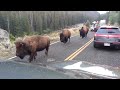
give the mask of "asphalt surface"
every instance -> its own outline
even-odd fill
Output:
[[[35,61],[30,62],[32,63],[36,63],[39,64],[37,63],[48,64],[46,65],[53,63],[59,62],[63,62],[65,59],[66,58],[75,51],[79,48],[81,47],[86,43],[92,38],[94,33],[93,32],[89,32],[91,33],[88,33],[88,37],[83,39],[78,35],[79,36],[72,37],[70,42],[68,42],[65,44],[64,44],[60,42],[54,44],[50,46],[50,48],[48,52],[48,56],[45,56],[45,50],[37,53],[38,54]],[[16,58],[14,59],[15,61],[26,62],[27,64],[28,60],[28,56],[27,56],[23,59]]]
[[[69,76],[69,72],[73,73],[76,78],[81,79],[81,78],[84,79],[119,79],[120,77],[120,68],[114,68],[110,66],[106,66],[97,64],[90,63],[90,62],[83,61],[71,60],[73,61],[62,62],[54,64],[50,64],[50,66],[58,69],[58,68],[63,70],[67,72],[65,73],[68,73]]]
[[[90,62],[95,64],[106,65],[114,67],[116,67],[120,68],[120,50],[115,50],[114,48],[106,47],[97,48],[97,49],[93,47],[93,43],[91,43],[87,48],[76,57],[75,56],[74,60],[85,61]]]
[[[76,79],[72,77],[64,74],[65,73],[61,73],[57,71],[51,70],[50,69],[38,66],[29,64],[25,64],[12,61],[8,61],[4,62],[0,62],[0,79]]]
[[[30,62],[34,64],[35,63],[39,64],[48,65],[52,63],[60,62],[64,62],[65,59],[75,51],[81,47],[86,43],[93,38],[94,34],[94,32],[90,32],[89,30],[88,36],[87,38],[83,38],[83,39],[78,35],[79,36],[72,37],[70,43],[68,42],[65,44],[64,44],[60,42],[54,44],[50,46],[49,53],[48,51],[48,56],[45,56],[45,51],[38,52],[38,54],[36,58],[36,59],[37,60]],[[93,63],[102,65],[106,65],[114,67],[120,67],[120,50],[116,50],[113,48],[106,47],[102,47],[98,49],[94,48],[93,45],[93,41],[88,47],[83,50],[80,54],[76,56],[73,60],[84,61],[85,61]],[[23,59],[22,60],[17,57],[18,58],[13,59],[13,60],[21,62],[29,63],[28,60],[28,56],[27,56]]]
[[[35,61],[32,61],[30,65],[45,66],[45,67],[47,66],[51,66],[46,68],[48,68],[53,67],[58,68],[58,71],[60,71],[64,72],[64,70],[59,69],[59,65],[60,66],[63,67],[60,63],[72,62],[77,61],[77,62],[81,61],[85,61],[90,63],[95,64],[106,66],[109,66],[113,68],[119,68],[120,66],[120,50],[115,50],[114,48],[104,47],[97,49],[93,47],[93,42],[78,55],[72,60],[70,61],[64,61],[67,57],[77,50],[93,38],[94,34],[94,32],[89,32],[87,37],[82,39],[79,35],[71,38],[71,41],[66,43],[67,44],[64,44],[60,42],[56,43],[51,45],[48,53],[48,56],[45,56],[45,51],[38,52],[37,54],[38,54]],[[17,57],[13,59],[12,60],[12,61],[26,63],[25,65],[30,63],[28,61],[28,56],[25,57],[25,58],[21,60],[21,59]],[[78,76],[78,78],[86,78],[88,77]],[[58,76],[58,75],[54,77],[52,77],[52,73],[51,72],[51,77],[49,78],[54,78]],[[43,78],[38,75],[39,77],[37,78]],[[42,77],[44,78],[48,78],[47,75],[46,77]],[[71,64],[69,63],[65,64],[67,65]],[[14,67],[19,67],[19,66],[20,65],[16,66]],[[23,65],[24,66],[20,66],[23,67],[27,67]],[[70,73],[71,75],[72,77],[72,73]],[[32,70],[32,67],[31,70],[33,71],[35,70]],[[36,77],[36,74],[33,75],[33,76],[35,75]],[[33,72],[33,74],[34,73],[36,72]],[[0,70],[2,70],[1,68]],[[29,69],[28,71],[30,71]],[[25,72],[24,70],[23,72]],[[31,73],[32,74],[32,71]],[[69,76],[69,73],[68,74]]]

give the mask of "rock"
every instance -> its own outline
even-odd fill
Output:
[[[1,44],[6,48],[8,48],[10,45],[9,33],[5,30],[1,29],[0,30],[0,44]]]

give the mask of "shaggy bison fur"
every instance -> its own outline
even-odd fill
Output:
[[[63,30],[60,34],[60,41],[64,43],[66,43],[68,40],[68,38],[70,43],[71,32],[68,30]]]
[[[45,54],[48,55],[48,52],[50,44],[50,40],[48,36],[32,35],[34,36],[28,36],[23,39],[24,40],[19,40],[15,42],[16,48],[16,56],[17,56],[22,59],[27,55],[30,55],[29,60],[30,63],[33,59],[37,59],[34,57],[37,56],[37,52],[40,51],[44,50],[45,49],[46,49]]]

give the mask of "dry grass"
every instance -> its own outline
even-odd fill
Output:
[[[11,57],[14,56],[15,56],[15,46],[16,45],[12,44],[11,45],[7,50],[4,46],[0,46],[0,51],[1,49],[0,54],[0,60],[2,58],[6,59]]]

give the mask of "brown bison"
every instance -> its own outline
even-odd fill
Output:
[[[87,26],[83,26],[79,31],[80,33],[80,37],[83,37],[81,38],[87,37],[88,32],[89,30]]]
[[[48,52],[50,44],[50,40],[48,36],[32,35],[34,36],[28,36],[23,39],[24,40],[19,40],[15,42],[16,48],[16,56],[17,56],[22,59],[27,55],[30,55],[29,61],[30,63],[33,59],[37,59],[34,57],[37,56],[37,52],[40,51],[44,50],[45,49],[46,49],[45,54],[48,55]]]
[[[68,40],[68,38],[70,43],[71,32],[68,30],[63,30],[60,34],[60,41],[64,43],[66,43]]]

